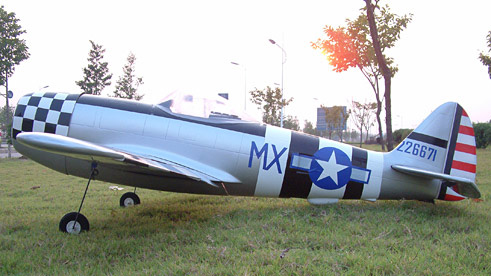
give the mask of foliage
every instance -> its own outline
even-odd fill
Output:
[[[491,80],[491,56],[486,54],[482,52],[479,54],[479,58],[483,65],[488,67],[488,73]],[[488,53],[491,53],[491,32],[490,30],[487,36],[488,49]]]
[[[362,147],[363,137],[363,131],[364,129],[367,136],[365,140],[369,139],[368,138],[368,134],[370,127],[374,125],[373,118],[375,114],[377,107],[377,103],[373,102],[368,102],[362,103],[352,100],[352,107],[351,111],[352,115],[351,118],[357,128],[360,132],[360,147]]]
[[[75,82],[82,90],[86,94],[101,95],[102,90],[107,86],[109,86],[111,83],[112,74],[109,75],[108,62],[103,62],[102,60],[104,57],[105,50],[102,46],[97,44],[90,40],[92,48],[89,52],[89,56],[86,60],[90,63],[83,69],[84,75],[83,80],[77,81]]]
[[[190,195],[137,189],[143,204],[129,208],[119,208],[119,196],[133,188],[127,187],[122,191],[114,191],[107,188],[113,184],[97,181],[91,183],[82,211],[90,221],[90,231],[77,236],[58,232],[58,223],[63,214],[78,209],[87,180],[55,172],[28,160],[0,160],[1,191],[0,202],[0,275],[279,275],[487,275],[491,273],[490,236],[491,222],[489,215],[491,208],[491,148],[477,152],[478,162],[477,177],[484,201],[438,202],[431,204],[406,200],[369,202],[358,200],[346,200],[333,205],[312,206],[304,199],[283,199]]]
[[[302,131],[305,133],[313,135],[318,135],[317,130],[313,125],[313,123],[307,120],[305,120],[304,125],[304,127]]]
[[[360,137],[359,133],[355,130],[354,129],[350,131],[349,134],[349,138],[351,141],[355,141],[356,139]]]
[[[287,129],[295,130],[296,131],[300,131],[300,127],[298,119],[295,115],[295,117],[289,115],[284,119],[283,123],[283,127]]]
[[[19,64],[30,56],[25,40],[19,37],[26,32],[19,24],[19,19],[15,18],[15,13],[5,11],[4,6],[0,6],[0,79],[0,85],[8,86],[8,78],[11,77],[15,70],[15,66]]]
[[[322,106],[325,112],[325,117],[327,130],[326,131],[329,139],[333,138],[331,133],[336,132],[342,143],[343,140],[342,137],[342,133],[345,131],[346,123],[350,115],[350,111],[346,111],[346,107],[342,106],[336,106],[328,107]]]
[[[326,56],[329,63],[335,72],[343,72],[353,67],[357,67],[361,70],[365,77],[380,79],[382,74],[378,64],[372,40],[370,36],[370,31],[366,13],[366,9],[362,9],[360,15],[354,20],[346,19],[346,27],[334,27],[327,25],[323,29],[328,39],[318,39],[317,42],[311,44],[314,49],[319,49]],[[408,23],[412,20],[412,14],[399,16],[390,12],[390,7],[388,5],[379,8],[380,14],[375,15],[375,19],[376,23],[379,28],[379,39],[381,47],[384,50],[394,47],[396,42],[400,37],[401,32],[406,28]],[[398,70],[393,59],[384,54],[393,76]]]
[[[4,139],[7,138],[7,140],[3,140],[9,142],[7,143],[11,143],[11,138],[10,140],[11,135],[12,117],[14,113],[15,107],[9,106],[9,112],[7,112],[7,110],[6,106],[4,106],[0,108],[0,131],[2,131],[2,137],[0,137]]]
[[[487,122],[489,123],[474,123],[473,126],[475,135],[476,145],[477,148],[486,148],[490,143],[491,145],[491,122]]]
[[[294,98],[286,99],[282,100],[282,96],[281,89],[277,87],[274,89],[268,86],[263,90],[256,89],[250,92],[251,96],[251,100],[254,104],[258,105],[258,109],[262,110],[264,123],[276,126],[280,126],[281,108],[287,106]]]
[[[353,67],[357,67],[370,84],[374,92],[377,105],[376,117],[378,125],[379,136],[383,137],[382,123],[380,116],[383,104],[380,93],[379,81],[383,75],[376,56],[370,32],[370,29],[365,8],[361,10],[361,14],[354,20],[346,19],[346,27],[334,27],[327,25],[324,29],[327,39],[319,39],[311,45],[315,49],[319,49],[327,58],[334,71],[339,72],[345,71]],[[379,14],[375,14],[374,18],[377,26],[378,26],[380,46],[392,76],[399,70],[395,64],[393,58],[387,56],[385,50],[394,47],[396,42],[400,37],[400,33],[406,28],[408,23],[412,20],[412,14],[400,16],[391,13],[388,6],[379,7]]]
[[[394,142],[399,143],[400,143],[414,130],[412,129],[399,129],[393,132],[393,134]]]
[[[139,86],[143,84],[143,80],[142,77],[136,77],[134,72],[135,70],[135,64],[136,58],[133,53],[130,53],[127,58],[127,64],[123,68],[123,75],[119,77],[118,81],[116,83],[116,87],[114,93],[113,91],[113,96],[116,97],[130,99],[134,99],[138,101],[142,99],[144,95],[137,94],[137,90]]]

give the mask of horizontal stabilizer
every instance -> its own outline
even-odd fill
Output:
[[[400,165],[392,165],[391,167],[395,170],[399,172],[414,176],[432,179],[438,179],[451,182],[456,184],[458,188],[459,193],[467,197],[474,198],[480,198],[481,194],[476,184],[472,181],[468,179],[461,177],[440,173],[429,171],[411,167]]]

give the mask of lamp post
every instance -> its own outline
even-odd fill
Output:
[[[240,64],[236,62],[231,62],[231,64],[242,67],[244,71],[244,111],[246,110],[247,94],[247,85],[246,70],[246,66]]]
[[[6,107],[5,105],[6,110],[5,119],[5,123],[7,126],[6,130],[6,134],[9,130],[8,131],[9,126],[9,122],[11,118],[10,114],[9,99],[13,97],[13,95],[12,91],[8,90],[8,82],[5,82],[6,91],[7,91],[4,96],[4,94],[0,94],[0,95],[5,97],[6,101]],[[10,138],[11,140],[11,137],[7,137],[8,157],[10,160],[11,156],[11,145],[9,139]]]
[[[269,42],[274,45],[275,45],[281,49],[282,51],[282,64],[281,83],[281,103],[282,105],[280,115],[280,127],[283,128],[284,106],[283,107],[284,95],[284,89],[283,85],[284,73],[284,65],[286,62],[286,53],[284,49],[272,39],[269,39]]]

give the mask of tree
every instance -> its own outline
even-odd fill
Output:
[[[4,106],[0,108],[0,130],[3,130],[2,135],[3,133],[2,138],[6,140],[3,141],[7,141],[8,144],[11,144],[10,134],[12,125],[12,116],[10,116],[14,113],[15,107],[13,107],[9,106],[8,111],[6,107],[7,106]]]
[[[263,121],[264,123],[276,126],[280,126],[281,108],[287,106],[294,98],[286,99],[282,99],[281,89],[277,87],[278,88],[272,89],[271,87],[267,86],[265,90],[258,90],[257,88],[249,93],[252,95],[251,102],[258,105],[258,109],[262,110],[263,114]]]
[[[346,27],[341,27],[335,28],[328,26],[324,27],[324,32],[327,36],[327,39],[319,39],[311,45],[315,49],[320,49],[326,56],[334,71],[339,72],[345,71],[353,67],[357,67],[370,84],[375,95],[377,106],[376,117],[378,125],[379,136],[383,137],[382,123],[380,116],[383,106],[382,98],[380,94],[379,81],[383,75],[372,41],[367,15],[364,8],[356,20],[346,20]],[[385,49],[393,47],[400,36],[401,31],[406,28],[412,18],[412,14],[400,16],[391,13],[389,7],[387,6],[379,8],[380,14],[375,14],[374,18],[377,26],[380,26],[379,42],[383,53]],[[385,59],[392,76],[397,72],[398,68],[392,63],[394,62],[392,58],[385,56]],[[383,142],[382,149],[385,150]]]
[[[366,8],[368,23],[369,21],[370,34],[372,38],[373,45],[379,66],[379,69],[382,73],[384,80],[384,85],[385,91],[384,91],[386,119],[387,146],[388,151],[391,151],[393,148],[392,125],[391,110],[391,83],[392,73],[389,67],[386,59],[382,52],[382,48],[379,37],[377,26],[375,19],[374,11],[377,4],[379,0],[375,0],[375,5],[372,4],[371,0],[365,0],[366,4]]]
[[[368,138],[368,132],[370,127],[373,126],[373,116],[378,105],[374,102],[369,102],[361,103],[356,101],[352,101],[352,107],[351,111],[353,116],[351,116],[352,120],[357,128],[360,132],[360,147],[362,147],[363,135],[363,130],[365,130],[366,136],[366,141]]]
[[[332,132],[336,132],[342,143],[343,140],[342,134],[346,127],[346,123],[349,116],[349,111],[346,111],[346,107],[341,106],[337,106],[329,107],[322,106],[325,112],[326,127],[326,131],[329,139],[332,139]]]
[[[487,123],[474,123],[473,126],[475,134],[476,146],[478,148],[486,148],[490,143],[491,145],[491,121]]]
[[[4,6],[0,6],[0,34],[1,32],[0,41],[0,85],[5,86],[5,94],[0,94],[6,98],[6,109],[5,116],[7,124],[12,118],[9,105],[8,90],[8,80],[13,75],[16,65],[18,65],[30,56],[25,40],[19,37],[26,32],[19,24],[19,19],[15,18],[15,13],[5,11]],[[8,143],[8,157],[11,158],[11,150],[10,143]]]
[[[127,64],[123,68],[123,75],[119,77],[118,81],[116,83],[116,87],[113,93],[113,97],[117,97],[121,98],[132,99],[139,101],[144,95],[137,94],[137,90],[139,86],[143,84],[143,80],[142,77],[136,77],[134,72],[135,70],[135,64],[136,58],[133,53],[130,53],[127,58]]]
[[[479,56],[480,61],[484,64],[483,65],[488,67],[488,73],[491,80],[491,56],[489,55],[485,55],[482,51]],[[490,30],[487,36],[488,49],[488,53],[491,53],[491,32]]]
[[[395,142],[398,144],[402,142],[413,130],[414,129],[399,129],[393,132],[394,143]]]
[[[105,49],[102,48],[102,46],[97,44],[90,40],[92,48],[89,53],[89,57],[87,59],[89,63],[86,68],[83,69],[84,75],[83,80],[76,81],[76,83],[83,91],[86,94],[100,95],[103,89],[111,84],[112,74],[109,74],[108,63],[101,60],[104,58]]]
[[[351,140],[352,141],[354,141],[358,136],[358,132],[357,134],[356,130],[353,129],[349,134],[349,136]]]
[[[304,127],[302,131],[305,133],[313,135],[319,135],[317,134],[317,130],[318,129],[314,128],[313,123],[307,120],[305,120],[304,125]]]
[[[300,127],[298,119],[295,115],[295,117],[288,115],[284,120],[283,124],[284,128],[293,130],[298,131],[300,131]]]

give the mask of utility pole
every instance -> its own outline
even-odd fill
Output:
[[[280,115],[280,127],[283,128],[284,106],[283,104],[284,100],[284,89],[283,85],[284,75],[284,65],[286,62],[286,51],[278,44],[273,40],[269,38],[269,42],[274,45],[278,46],[282,51],[282,63],[281,82],[281,101],[282,105]]]

